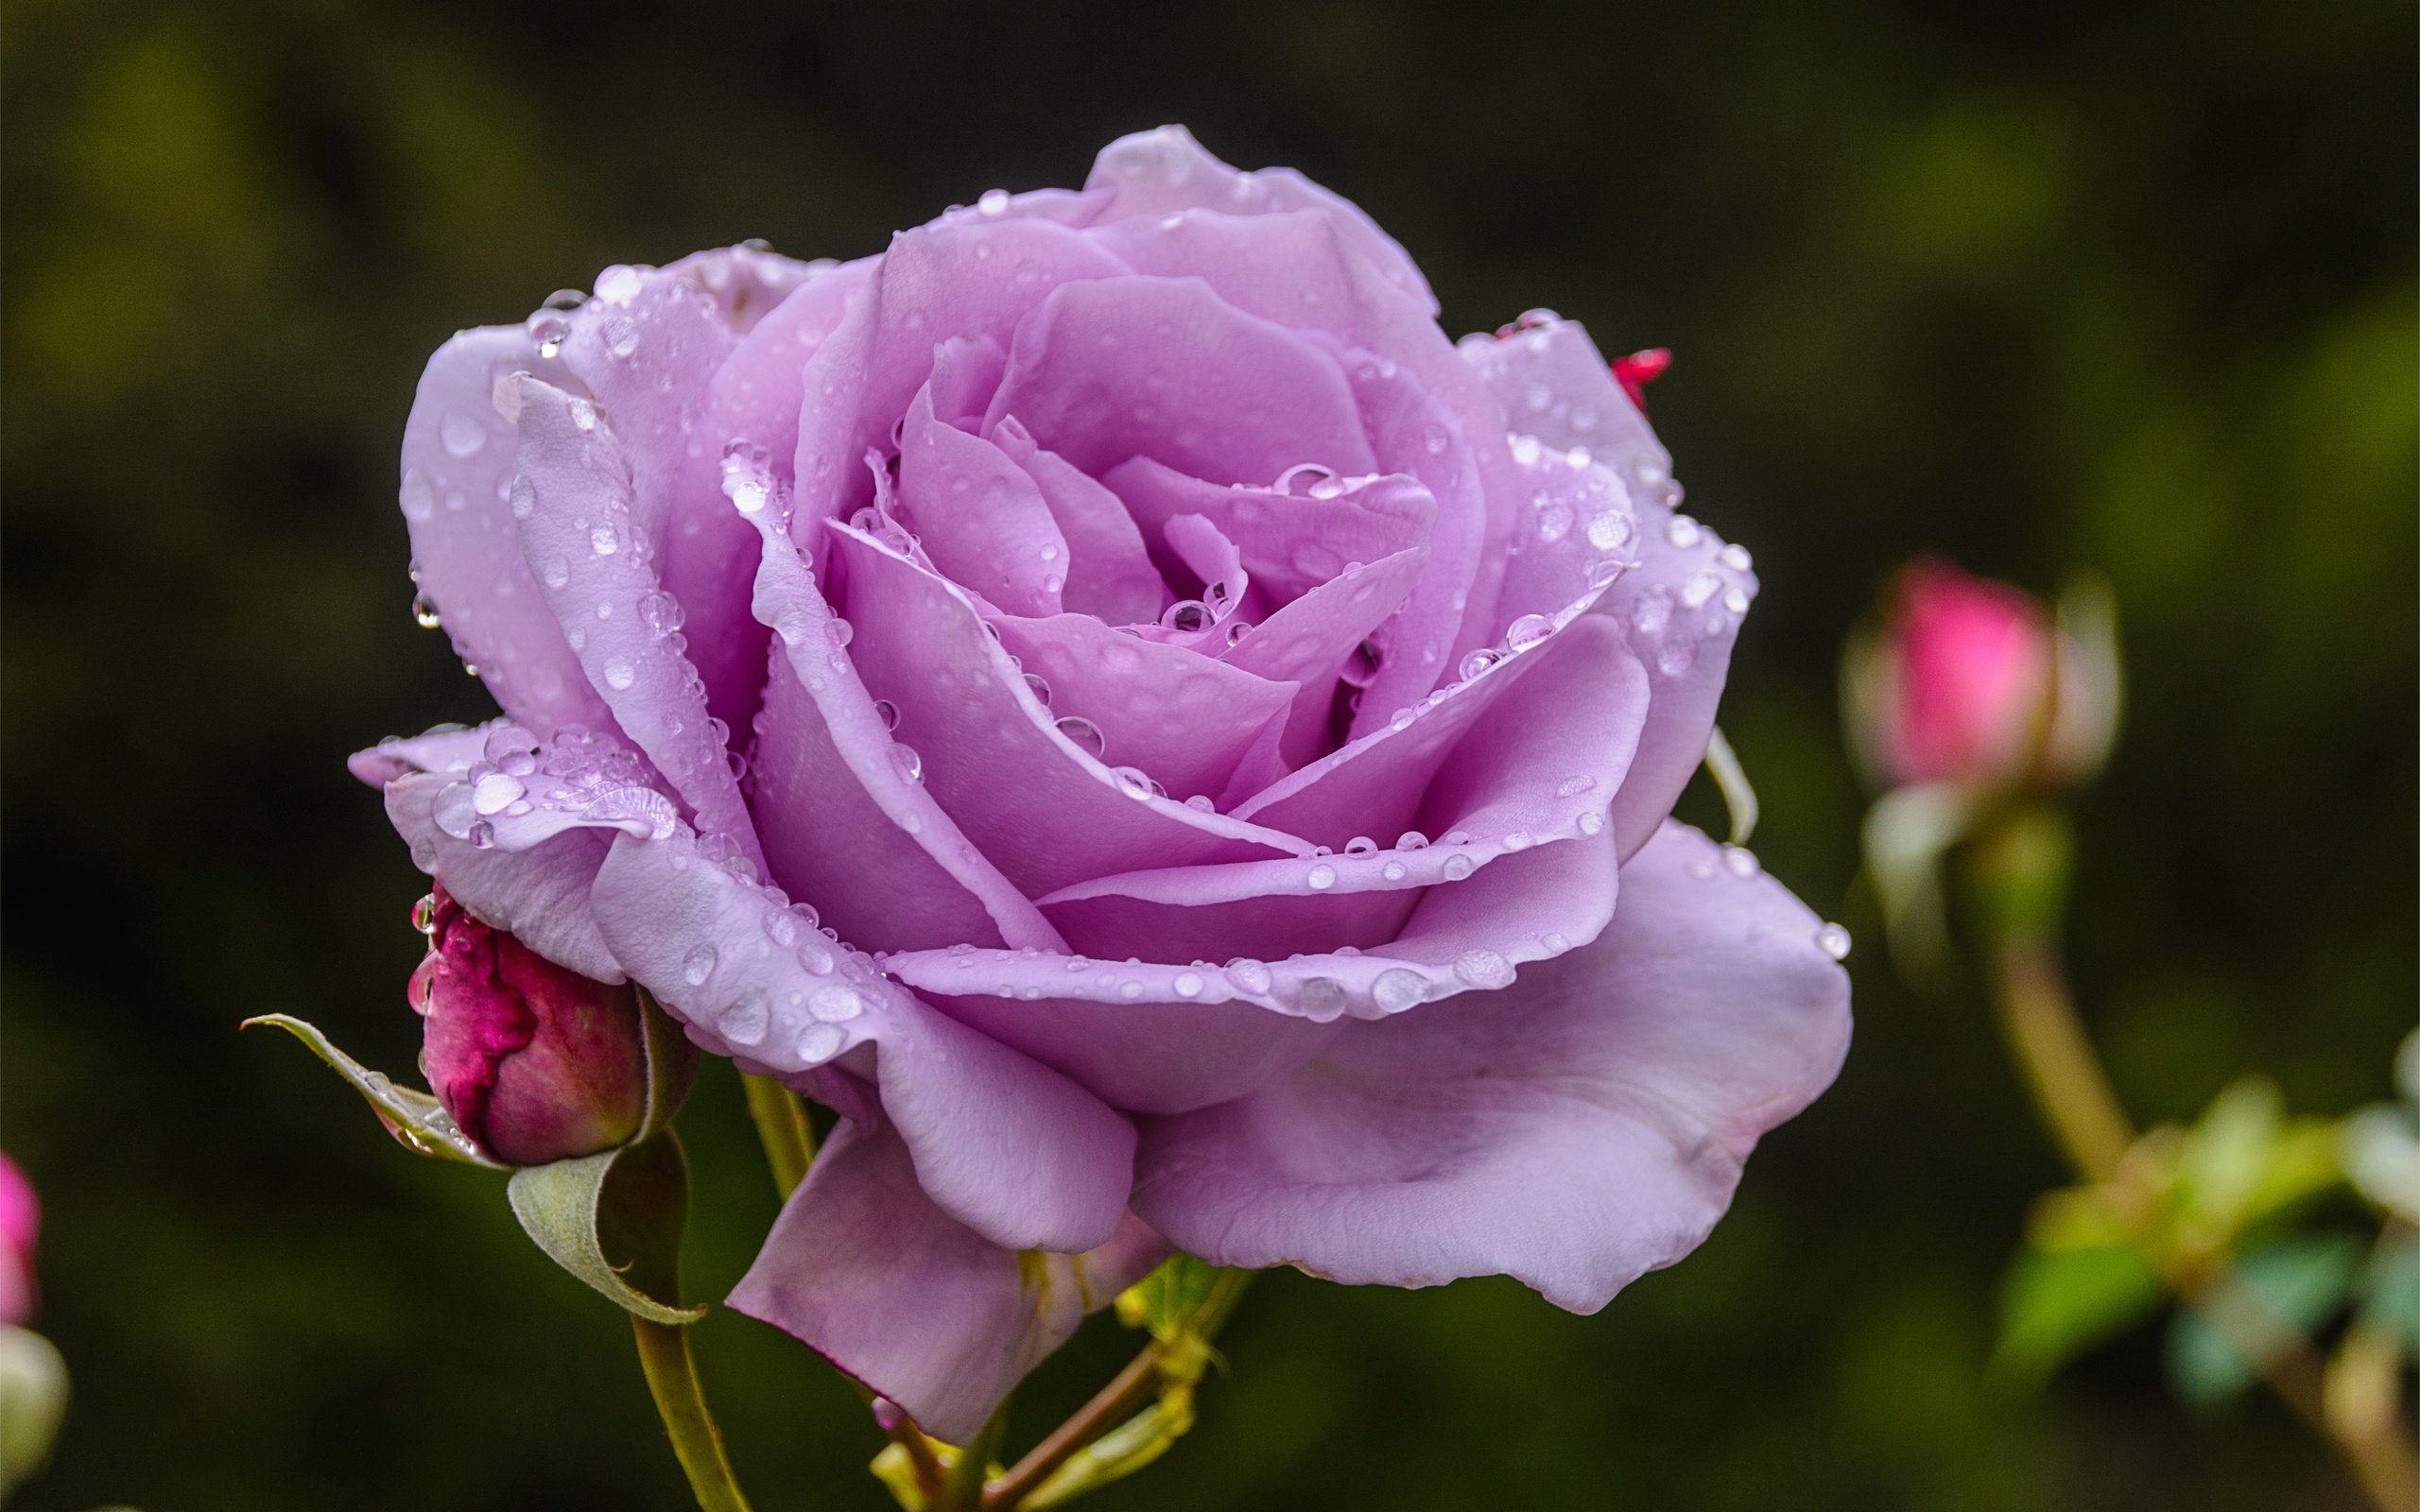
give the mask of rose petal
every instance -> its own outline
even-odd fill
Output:
[[[1298,463],[1319,463],[1343,474],[1372,472],[1372,460],[1348,386],[1333,359],[1292,331],[1235,310],[1198,280],[1117,277],[1063,284],[1017,327],[1006,376],[988,411],[986,430],[1013,415],[1038,442],[1096,477],[1131,456],[1149,455],[1181,472],[1220,482],[1267,482]]]
[[[1063,942],[1038,911],[978,852],[899,757],[891,733],[841,644],[842,631],[782,524],[769,507],[756,517],[764,551],[753,601],[757,616],[780,631],[756,747],[754,808],[773,877],[794,896],[812,903],[846,937],[869,949],[890,950],[963,941],[1060,949]]]
[[[1145,1225],[1130,1217],[1106,1245],[1076,1256],[1005,1249],[952,1219],[923,1194],[904,1146],[893,1133],[846,1126],[829,1140],[777,1220],[758,1258],[729,1298],[731,1307],[795,1334],[860,1383],[904,1408],[925,1431],[948,1442],[970,1442],[1022,1377],[1069,1337],[1086,1314],[1105,1305],[1166,1257],[1167,1247]]]
[[[1326,495],[1277,490],[1266,485],[1221,485],[1189,475],[1145,456],[1111,468],[1102,480],[1118,495],[1149,540],[1163,537],[1172,520],[1187,516],[1201,517],[1235,543],[1244,568],[1260,586],[1272,608],[1287,603],[1339,575],[1349,561],[1372,562],[1427,542],[1437,506],[1426,488],[1410,477],[1383,475],[1340,483]]]
[[[1168,599],[1164,581],[1150,560],[1141,534],[1122,502],[1111,490],[1054,453],[1040,449],[1015,417],[1003,417],[988,437],[1033,479],[1068,546],[1069,563],[1061,601],[1068,611],[1087,614],[1112,626],[1156,623]]]
[[[1283,749],[1287,765],[1301,765],[1316,758],[1326,745],[1339,677],[1357,649],[1402,607],[1421,575],[1427,552],[1416,546],[1353,567],[1278,610],[1220,655],[1226,663],[1268,679],[1290,681],[1300,687],[1286,726]]]
[[[1199,206],[1238,215],[1272,215],[1307,209],[1319,212],[1399,290],[1433,314],[1437,307],[1433,293],[1408,252],[1356,206],[1288,167],[1238,172],[1206,152],[1183,126],[1171,125],[1120,138],[1102,150],[1086,182],[1087,191],[1107,191],[1111,198],[1095,218],[1102,224],[1135,217],[1163,217]]]
[[[896,736],[916,752],[923,782],[986,858],[1029,897],[1089,877],[1129,868],[1144,856],[1187,866],[1297,852],[1302,844],[1287,835],[1123,788],[1104,762],[1121,763],[1115,748],[1099,760],[1078,747],[1033,695],[959,590],[857,532],[835,525],[836,559],[847,572],[852,660],[870,692],[891,702],[901,713]]]
[[[510,379],[523,443],[517,490],[529,490],[528,511],[521,522],[522,544],[540,589],[620,727],[673,785],[702,829],[730,838],[760,868],[764,861],[720,734],[704,706],[704,689],[661,610],[662,586],[641,550],[646,537],[634,510],[632,473],[611,418],[592,404],[525,374]]]
[[[519,438],[492,404],[495,384],[516,370],[550,372],[561,382],[571,381],[559,363],[541,356],[537,345],[520,326],[462,331],[436,352],[421,379],[404,438],[401,498],[421,593],[439,612],[458,655],[476,669],[503,709],[543,735],[564,724],[609,727],[613,716],[590,685],[523,557],[509,499]]]
[[[919,392],[904,421],[898,495],[903,522],[918,535],[938,571],[1013,615],[1056,615],[1069,568],[1069,547],[1032,477],[992,443],[935,418],[931,385]]]
[[[1642,504],[1670,485],[1671,459],[1642,414],[1614,380],[1605,359],[1577,322],[1550,318],[1496,338],[1475,335],[1462,339],[1460,353],[1498,399],[1513,432],[1534,436],[1543,443],[1563,449],[1584,448],[1615,472]]]
[[[1070,886],[1039,900],[1045,912],[1078,951],[1131,954],[1127,941],[1147,939],[1161,959],[1257,957],[1384,944],[1394,937],[1423,887],[1460,881],[1518,850],[1604,832],[1606,803],[1618,790],[1647,710],[1647,679],[1609,625],[1585,616],[1572,622],[1551,665],[1541,647],[1442,697],[1429,717],[1464,706],[1478,712],[1438,730],[1468,729],[1422,787],[1406,789],[1419,806],[1411,815],[1436,843],[1354,852],[1293,861],[1138,871]],[[1334,796],[1316,782],[1295,790],[1305,824],[1335,824],[1354,811],[1334,798],[1386,792],[1383,779],[1429,761],[1416,743],[1407,741],[1409,756],[1392,760],[1373,757],[1368,775],[1346,782],[1351,766],[1330,768]],[[1384,847],[1392,828],[1370,824],[1357,832]],[[1411,727],[1373,738],[1406,740]]]
[[[1290,680],[1266,679],[1179,645],[1156,643],[1115,630],[1088,616],[1063,613],[1044,620],[994,615],[991,620],[1008,651],[1048,683],[1053,715],[1087,717],[1098,728],[1117,765],[1139,768],[1178,798],[1220,794],[1268,726],[1284,721],[1298,686]]]
[[[1083,1250],[1107,1240],[1122,1217],[1133,1140],[1132,1125],[1071,1081],[941,1015],[880,975],[859,954],[831,945],[761,887],[711,862],[686,835],[659,840],[617,839],[596,877],[591,897],[597,927],[625,970],[691,1028],[693,1039],[750,1069],[814,1084],[808,1074],[869,1044],[882,1108],[906,1142],[924,1190],[957,1220],[1009,1246]]]
[[[1179,1246],[1219,1264],[1289,1264],[1345,1282],[1423,1286],[1471,1275],[1511,1274],[1570,1311],[1593,1312],[1635,1277],[1677,1260],[1700,1244],[1725,1208],[1757,1136],[1802,1109],[1835,1075],[1849,1037],[1847,977],[1816,942],[1819,920],[1771,880],[1690,875],[1716,849],[1695,833],[1670,826],[1624,871],[1622,906],[1597,944],[1531,969],[1510,989],[1348,1029],[1325,1054],[1274,1087],[1225,1105],[1150,1123],[1142,1149],[1134,1210]]]

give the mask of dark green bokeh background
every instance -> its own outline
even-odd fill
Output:
[[[393,455],[421,361],[455,326],[513,318],[600,267],[760,234],[792,253],[851,255],[985,187],[1074,182],[1111,135],[1177,118],[1239,163],[1293,163],[1361,202],[1415,251],[1460,332],[1544,303],[1585,319],[1610,351],[1668,343],[1679,359],[1652,400],[1699,513],[1755,549],[1766,590],[1742,645],[1724,722],[1764,793],[1766,863],[1823,911],[1872,926],[1849,890],[1860,803],[1832,714],[1835,648],[1891,566],[1923,547],[2045,589],[2071,563],[2103,568],[2124,604],[2134,701],[2122,750],[2086,811],[2075,946],[2079,982],[2121,1088],[2144,1116],[2184,1116],[2238,1073],[2266,1067],[2308,1112],[2380,1097],[2414,988],[2414,16],[2406,1],[1529,6],[1366,3],[752,6],[10,0],[4,24],[6,1141],[45,1194],[43,1324],[72,1362],[78,1395],[56,1469],[26,1508],[678,1508],[684,1499],[614,1314],[521,1240],[490,1177],[408,1160],[296,1044],[233,1031],[245,1014],[300,1013],[390,1071],[411,1065],[412,869],[342,756],[379,736],[488,711],[437,638],[409,624]],[[1985,1379],[1996,1280],[2032,1194],[2060,1178],[1976,1002],[1918,1003],[1893,983],[1870,929],[1857,969],[1859,1039],[1837,1090],[1757,1155],[1732,1217],[1696,1258],[1579,1320],[1500,1280],[1409,1295],[1270,1277],[1249,1299],[1195,1437],[1098,1507],[2322,1508],[2353,1504],[2326,1454],[2263,1400],[2202,1418],[2171,1403],[2146,1329],[2031,1398]],[[853,1398],[801,1348],[722,1312],[698,1336],[739,1464],[763,1512],[886,1505],[860,1468],[876,1443]],[[701,1175],[689,1272],[706,1296],[735,1279],[773,1207],[728,1070],[713,1069],[683,1122]],[[1028,1431],[1091,1389],[1126,1346],[1098,1322],[1029,1390]]]

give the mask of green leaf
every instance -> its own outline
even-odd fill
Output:
[[[2234,1274],[2245,1292],[2275,1321],[2305,1332],[2312,1330],[2335,1312],[2350,1291],[2362,1257],[2363,1240],[2348,1233],[2291,1237],[2240,1260]],[[2192,1309],[2181,1309],[2171,1326],[2167,1346],[2170,1379],[2181,1397],[2198,1404],[2211,1404],[2240,1393],[2253,1383],[2256,1369],[2208,1320]]]
[[[2095,1245],[2051,1250],[2035,1248],[2021,1253],[2009,1271],[2003,1289],[2000,1335],[1993,1368],[2024,1384],[2038,1385],[2072,1357],[2156,1311],[2167,1294],[2161,1281],[2134,1247],[2124,1245]]]
[[[509,1168],[486,1155],[460,1130],[433,1095],[398,1085],[380,1073],[366,1068],[333,1045],[323,1033],[306,1022],[280,1013],[242,1021],[241,1029],[263,1023],[285,1030],[310,1048],[366,1099],[391,1135],[406,1147],[420,1155],[498,1170]]]
[[[640,1128],[630,1143],[639,1143],[670,1127],[695,1081],[699,1061],[699,1051],[649,993],[637,988],[642,1012],[642,1035],[647,1074],[645,1111]]]
[[[2400,1341],[2407,1356],[2420,1355],[2420,1239],[2408,1229],[2391,1228],[2376,1246],[2366,1265],[2361,1284],[2361,1305],[2364,1317]]]
[[[686,1163],[676,1136],[669,1133],[610,1152],[516,1170],[507,1187],[515,1217],[540,1248],[570,1273],[638,1317],[664,1324],[691,1324],[705,1314],[706,1308],[678,1306],[678,1252],[689,1197]]]

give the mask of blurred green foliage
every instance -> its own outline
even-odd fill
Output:
[[[1651,399],[1700,514],[1754,549],[1766,589],[1743,643],[1724,725],[1762,796],[1764,859],[1821,909],[1860,927],[1858,1042],[1838,1089],[1759,1152],[1731,1217],[1699,1256],[1581,1320],[1498,1280],[1414,1295],[1270,1276],[1252,1288],[1176,1454],[1086,1504],[1101,1507],[2324,1508],[2355,1504],[2327,1457],[2257,1397],[2195,1414],[2167,1393],[2157,1334],[2139,1328],[2032,1394],[1989,1373],[1999,1276],[2035,1194],[2060,1179],[1971,988],[1931,1004],[1894,986],[1851,882],[1860,802],[1833,722],[1836,647],[1889,568],[1921,547],[2044,590],[2072,562],[2104,570],[2123,606],[2133,702],[2117,762],[2081,817],[2075,971],[2124,1096],[2146,1118],[2185,1119],[2255,1068],[2312,1113],[2382,1097],[2414,984],[2414,13],[2394,0],[1668,5],[1089,4],[367,5],[341,0],[14,0],[1,20],[0,453],[5,453],[5,1054],[1,1135],[47,1198],[43,1326],[68,1356],[78,1394],[57,1463],[26,1508],[676,1508],[683,1495],[614,1312],[526,1243],[493,1176],[408,1159],[309,1057],[233,1026],[266,1011],[310,1017],[374,1065],[410,1064],[413,871],[341,756],[382,734],[484,713],[482,694],[410,620],[392,458],[419,364],[455,326],[512,318],[601,266],[760,234],[797,255],[852,254],[982,188],[1072,182],[1113,133],[1180,118],[1231,161],[1294,163],[1359,200],[1415,250],[1459,332],[1545,303],[1586,320],[1609,350],[1668,344],[1679,359]],[[763,1510],[880,1505],[862,1406],[804,1349],[721,1310],[697,1338],[742,1472]],[[687,1272],[702,1297],[737,1278],[774,1205],[735,1078],[712,1066],[682,1121],[698,1176]],[[1020,1406],[1028,1435],[1072,1407],[1118,1364],[1132,1336],[1101,1320],[1044,1372]]]

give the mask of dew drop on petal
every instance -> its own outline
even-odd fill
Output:
[[[1526,614],[1514,620],[1507,630],[1507,644],[1515,652],[1526,651],[1542,643],[1553,632],[1553,623],[1544,615]]]
[[[795,1040],[796,1054],[810,1065],[819,1065],[839,1053],[847,1043],[846,1032],[828,1022],[815,1022],[801,1028]]]
[[[716,948],[710,944],[700,944],[690,951],[683,958],[683,979],[691,986],[700,986],[705,983],[714,972],[717,958]]]
[[[1509,961],[1499,953],[1490,949],[1479,948],[1462,952],[1452,964],[1457,977],[1473,988],[1495,989],[1508,986],[1514,980],[1515,972]]]
[[[1391,968],[1378,975],[1372,987],[1372,998],[1381,1010],[1390,1014],[1400,1012],[1420,1003],[1426,996],[1427,982],[1420,973],[1405,968]]]
[[[808,998],[808,1010],[817,1020],[829,1023],[843,1022],[857,1017],[865,1007],[861,994],[855,988],[843,983],[827,983],[817,988]]]
[[[1223,969],[1231,981],[1247,993],[1261,994],[1268,992],[1273,983],[1273,974],[1265,963],[1254,958],[1238,956],[1228,961]]]
[[[1468,878],[1475,870],[1475,864],[1468,855],[1457,854],[1446,858],[1442,867],[1443,876],[1449,881],[1461,881]]]
[[[1080,716],[1059,717],[1054,728],[1085,753],[1098,759],[1105,752],[1105,739],[1099,728],[1093,722]]]
[[[1821,927],[1815,936],[1816,945],[1834,960],[1844,960],[1851,953],[1852,941],[1849,932],[1840,924],[1827,922]]]
[[[458,459],[467,459],[476,455],[485,445],[487,438],[486,427],[476,416],[463,411],[447,413],[441,424],[441,441],[448,455]]]
[[[1323,864],[1313,867],[1305,877],[1306,885],[1313,890],[1325,890],[1333,886],[1337,880],[1337,874],[1334,868]]]

